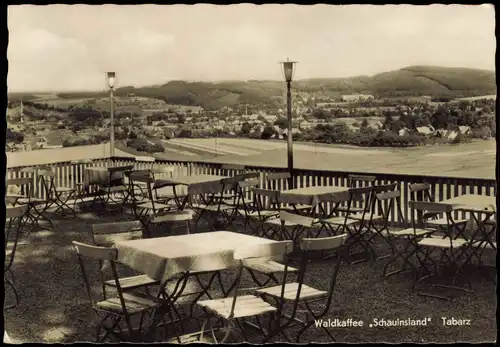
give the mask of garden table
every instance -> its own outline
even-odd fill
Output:
[[[220,191],[221,187],[220,181],[225,178],[229,178],[227,176],[215,175],[201,174],[203,175],[184,176],[168,179],[161,179],[155,180],[155,189],[167,186],[173,186],[173,191],[176,201],[179,201],[179,195],[176,190],[176,186],[181,185],[187,187],[187,195],[180,204],[179,209],[182,210],[191,198],[196,194],[211,193],[215,193]]]
[[[496,197],[476,194],[465,194],[443,201],[443,203],[451,204],[454,210],[462,211],[466,213],[470,214],[469,221],[466,226],[465,230],[471,233],[471,239],[474,241],[471,247],[474,245],[478,248],[489,246],[496,250],[496,234],[494,225],[496,220]]]
[[[177,274],[189,272],[215,271],[235,267],[237,264],[233,257],[234,252],[238,247],[276,243],[273,240],[226,231],[211,232],[174,236],[123,241],[116,242],[115,246],[118,250],[118,256],[117,261],[128,266],[137,271],[145,274],[154,279],[164,282]]]
[[[310,214],[314,213],[315,207],[320,206],[320,211],[323,215],[327,215],[327,214],[321,204],[327,202],[333,202],[337,205],[349,199],[349,187],[325,186],[314,186],[312,187],[306,187],[289,190],[283,190],[280,194],[280,202],[294,206],[301,204],[311,206]],[[331,211],[334,212],[336,207]]]
[[[150,338],[154,336],[159,319],[171,310],[176,311],[174,305],[177,299],[181,296],[186,285],[186,280],[190,273],[204,273],[211,272],[218,273],[222,270],[237,267],[239,262],[234,259],[234,251],[243,246],[262,245],[275,243],[277,241],[226,231],[217,231],[215,232],[201,233],[185,235],[123,241],[116,242],[115,246],[118,251],[117,261],[160,282],[159,296],[163,296],[168,303],[156,311],[150,330],[145,334]],[[165,288],[170,281],[176,279],[176,287],[169,295]],[[210,281],[204,291],[208,291],[211,281]]]
[[[453,205],[453,210],[465,209],[481,211],[487,211],[496,212],[496,197],[476,194],[465,194],[453,198],[442,201],[444,203]]]

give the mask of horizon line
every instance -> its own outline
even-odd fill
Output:
[[[160,83],[154,83],[142,85],[126,85],[118,87],[115,87],[115,91],[121,88],[128,88],[132,87],[136,89],[150,87],[158,87],[173,82],[202,83],[211,83],[244,82],[249,82],[253,81],[258,82],[281,82],[286,83],[281,79],[257,79],[251,78],[249,79],[240,79],[206,80],[184,79],[173,79]],[[355,75],[343,77],[310,77],[298,79],[291,82],[307,81],[310,80],[325,80],[346,79],[366,77],[372,77],[381,74],[401,70],[412,67],[426,67],[458,69],[465,69],[485,71],[496,73],[495,69],[474,68],[470,67],[456,66],[426,65],[409,65],[404,67],[377,73],[370,75],[365,74],[363,75]],[[101,91],[97,88],[87,89],[76,89],[54,90],[9,90],[7,85],[7,94],[19,93],[20,94],[51,93],[59,94],[62,93],[92,93],[107,92],[108,88],[104,87]]]

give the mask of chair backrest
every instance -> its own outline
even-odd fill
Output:
[[[127,308],[126,308],[122,290],[116,268],[115,260],[116,261],[118,252],[116,248],[104,247],[89,245],[81,242],[73,241],[73,246],[77,254],[85,285],[88,297],[93,308],[98,300],[93,295],[92,285],[89,280],[89,278],[85,264],[86,261],[95,261],[100,264],[99,271],[99,277],[101,281],[102,295],[106,299],[106,292],[104,282],[105,278],[104,273],[110,268],[111,272],[119,297],[123,312],[127,312]]]
[[[144,231],[142,223],[139,221],[102,223],[92,225],[92,236],[94,243],[99,246],[113,246],[116,242],[129,240],[140,239],[144,237]]]
[[[415,183],[409,185],[410,197],[411,200],[416,201],[425,201],[434,202],[434,198],[431,195],[431,185],[428,183]]]
[[[278,190],[274,190],[258,188],[252,187],[251,189],[253,193],[254,201],[254,207],[258,210],[256,211],[261,211],[270,209],[280,211],[280,201],[279,203],[280,191]]]
[[[383,216],[382,221],[386,227],[389,221],[390,216],[393,209],[397,209],[399,219],[403,219],[403,215],[401,207],[401,191],[397,190],[393,190],[391,191],[385,191],[375,194],[375,199],[378,205],[379,214]],[[373,214],[375,209],[373,209],[372,212]]]
[[[272,181],[289,179],[291,176],[289,172],[282,172],[278,173],[274,173],[266,174],[264,176],[264,180],[267,181]]]
[[[292,213],[285,211],[280,211],[279,216],[281,221],[299,225],[306,227],[312,227],[313,225],[316,221],[316,219],[311,217],[299,215],[294,213]]]
[[[455,238],[459,236],[463,236],[461,230],[453,227],[454,221],[453,216],[453,205],[439,202],[408,201],[410,202],[408,204],[410,209],[412,222],[414,229],[415,229],[426,222],[422,220],[424,215],[429,213],[433,214],[438,215],[444,214],[444,218],[446,222],[443,226],[446,233],[445,237],[449,236],[450,240]],[[452,243],[449,247],[453,248]],[[439,230],[443,230],[442,228]]]
[[[373,185],[376,180],[376,176],[370,175],[361,175],[349,174],[348,177],[348,185],[350,188],[354,188],[358,186],[362,186],[368,184]]]
[[[323,290],[327,290],[327,295],[324,299],[325,301],[321,303],[323,310],[328,311],[331,305],[336,282],[340,267],[346,250],[345,243],[348,236],[346,233],[332,237],[310,238],[303,238],[300,242],[301,255],[300,259],[300,263],[297,276],[298,287],[294,301],[291,317],[295,317],[299,306],[302,288],[305,283],[307,271],[309,265],[322,258],[325,251],[331,252],[335,252],[337,256],[336,258],[335,265],[329,267],[332,272],[325,277],[330,278],[328,288],[317,288]]]
[[[233,171],[233,174],[238,174],[245,170],[246,169],[244,165],[236,164],[222,164],[220,168],[224,171],[223,174],[228,175],[231,173],[228,171]]]
[[[151,169],[151,172],[154,178],[157,178],[163,175],[165,175],[167,174],[172,178],[175,171],[175,167],[174,166],[154,165],[153,165]]]
[[[37,171],[37,174],[41,181],[47,197],[51,196],[53,192],[53,189],[55,189],[55,181],[56,173],[52,171],[49,169],[41,169]]]
[[[288,186],[287,185],[291,176],[289,172],[279,172],[281,173],[276,173],[264,174],[264,187],[268,189],[274,189],[279,190],[283,189]]]
[[[14,186],[18,187],[19,191],[19,194],[27,196],[28,198],[32,196],[33,194],[33,178],[31,177],[25,177],[21,178],[15,178],[7,179],[6,182],[7,188],[7,192],[9,192],[9,186]]]
[[[281,285],[280,303],[284,303],[285,287],[287,282],[288,268],[288,254],[293,251],[293,241],[281,241],[279,242],[274,242],[266,244],[247,246],[243,246],[235,250],[234,255],[234,259],[239,261],[240,265],[238,271],[235,283],[235,288],[229,317],[232,318],[234,314],[234,310],[240,289],[241,279],[243,272],[244,265],[249,261],[257,259],[268,260],[274,260],[279,259],[284,266]]]

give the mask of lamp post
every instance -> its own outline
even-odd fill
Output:
[[[288,60],[281,62],[283,69],[283,73],[287,88],[287,120],[288,124],[287,139],[288,166],[288,171],[290,174],[289,189],[294,189],[294,184],[293,161],[293,157],[292,126],[291,89],[291,83],[293,79],[294,73],[294,65],[296,62]]]
[[[107,72],[107,77],[108,85],[110,89],[110,157],[114,157],[115,153],[114,132],[114,94],[115,76],[115,72]]]

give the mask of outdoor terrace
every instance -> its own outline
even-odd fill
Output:
[[[456,301],[452,302],[418,296],[411,293],[411,275],[403,275],[385,279],[381,275],[381,262],[367,262],[354,265],[344,265],[340,270],[331,311],[324,319],[343,319],[364,320],[365,328],[331,328],[338,342],[447,342],[454,341],[483,342],[496,340],[496,286],[484,272],[475,273],[473,280],[475,290],[474,294],[463,294]],[[22,237],[13,270],[16,275],[16,282],[20,297],[19,307],[5,311],[5,329],[14,341],[31,342],[68,343],[80,341],[94,341],[93,319],[76,255],[70,242],[75,241],[91,243],[91,224],[134,219],[132,215],[108,215],[104,218],[92,212],[79,212],[76,218],[56,219],[52,230],[37,231]],[[432,316],[432,320],[427,327],[369,328],[365,326],[374,318],[405,319],[410,317],[420,319]],[[324,261],[313,266],[307,280],[316,288],[325,289],[329,282],[325,275],[330,273],[331,261]],[[440,317],[450,317],[471,319],[471,326],[442,327]],[[328,342],[327,336],[319,328],[311,328],[304,337],[303,342]],[[7,293],[7,300],[13,299]],[[159,333],[158,342],[163,338]],[[229,281],[228,275],[223,277]]]
[[[479,271],[473,273],[474,294],[462,294],[456,301],[445,301],[414,295],[411,291],[411,275],[400,275],[387,279],[382,277],[383,265],[379,262],[367,262],[354,265],[345,265],[341,268],[335,291],[333,308],[324,319],[343,319],[364,320],[365,327],[331,329],[339,342],[440,342],[461,341],[474,342],[493,341],[496,337],[496,285],[489,278],[490,273]],[[87,299],[81,274],[71,241],[91,242],[91,225],[100,223],[135,219],[130,211],[122,214],[101,215],[91,211],[77,213],[76,218],[53,218],[54,229],[35,232],[23,236],[13,268],[20,297],[20,306],[5,312],[5,328],[12,339],[24,342],[60,342],[93,341],[94,337],[91,322],[92,313]],[[397,183],[402,195],[403,216],[392,215],[390,219],[394,226],[408,225],[410,213],[408,203],[410,199],[409,184],[424,181],[431,184],[433,196],[439,201],[468,193],[496,196],[496,181],[481,179],[377,174],[377,183]],[[76,187],[76,183],[82,181],[86,166],[110,166],[132,164],[145,168],[149,164],[137,163],[130,157],[110,158],[99,157],[89,164],[74,164],[70,162],[50,163],[50,167],[57,173],[56,183],[63,186]],[[347,186],[347,172],[303,170],[296,170],[294,177],[296,187],[323,185]],[[156,161],[156,165],[175,166],[174,176],[202,174],[231,174],[230,170],[222,169],[219,164],[188,162]],[[372,319],[405,319],[409,317],[419,319],[433,317],[427,327],[371,328],[366,327]],[[328,285],[325,276],[331,268],[331,262],[326,260],[315,264],[309,274],[312,285],[320,290]],[[319,329],[311,328],[304,337],[305,342],[326,342],[328,337]],[[444,327],[441,323],[441,317],[470,319],[471,326]],[[18,167],[8,167],[7,178],[23,177]],[[247,167],[247,171],[272,172],[285,171],[274,168]],[[286,180],[268,188],[285,189],[289,185]],[[35,188],[35,194],[40,197],[45,196],[39,181]]]

